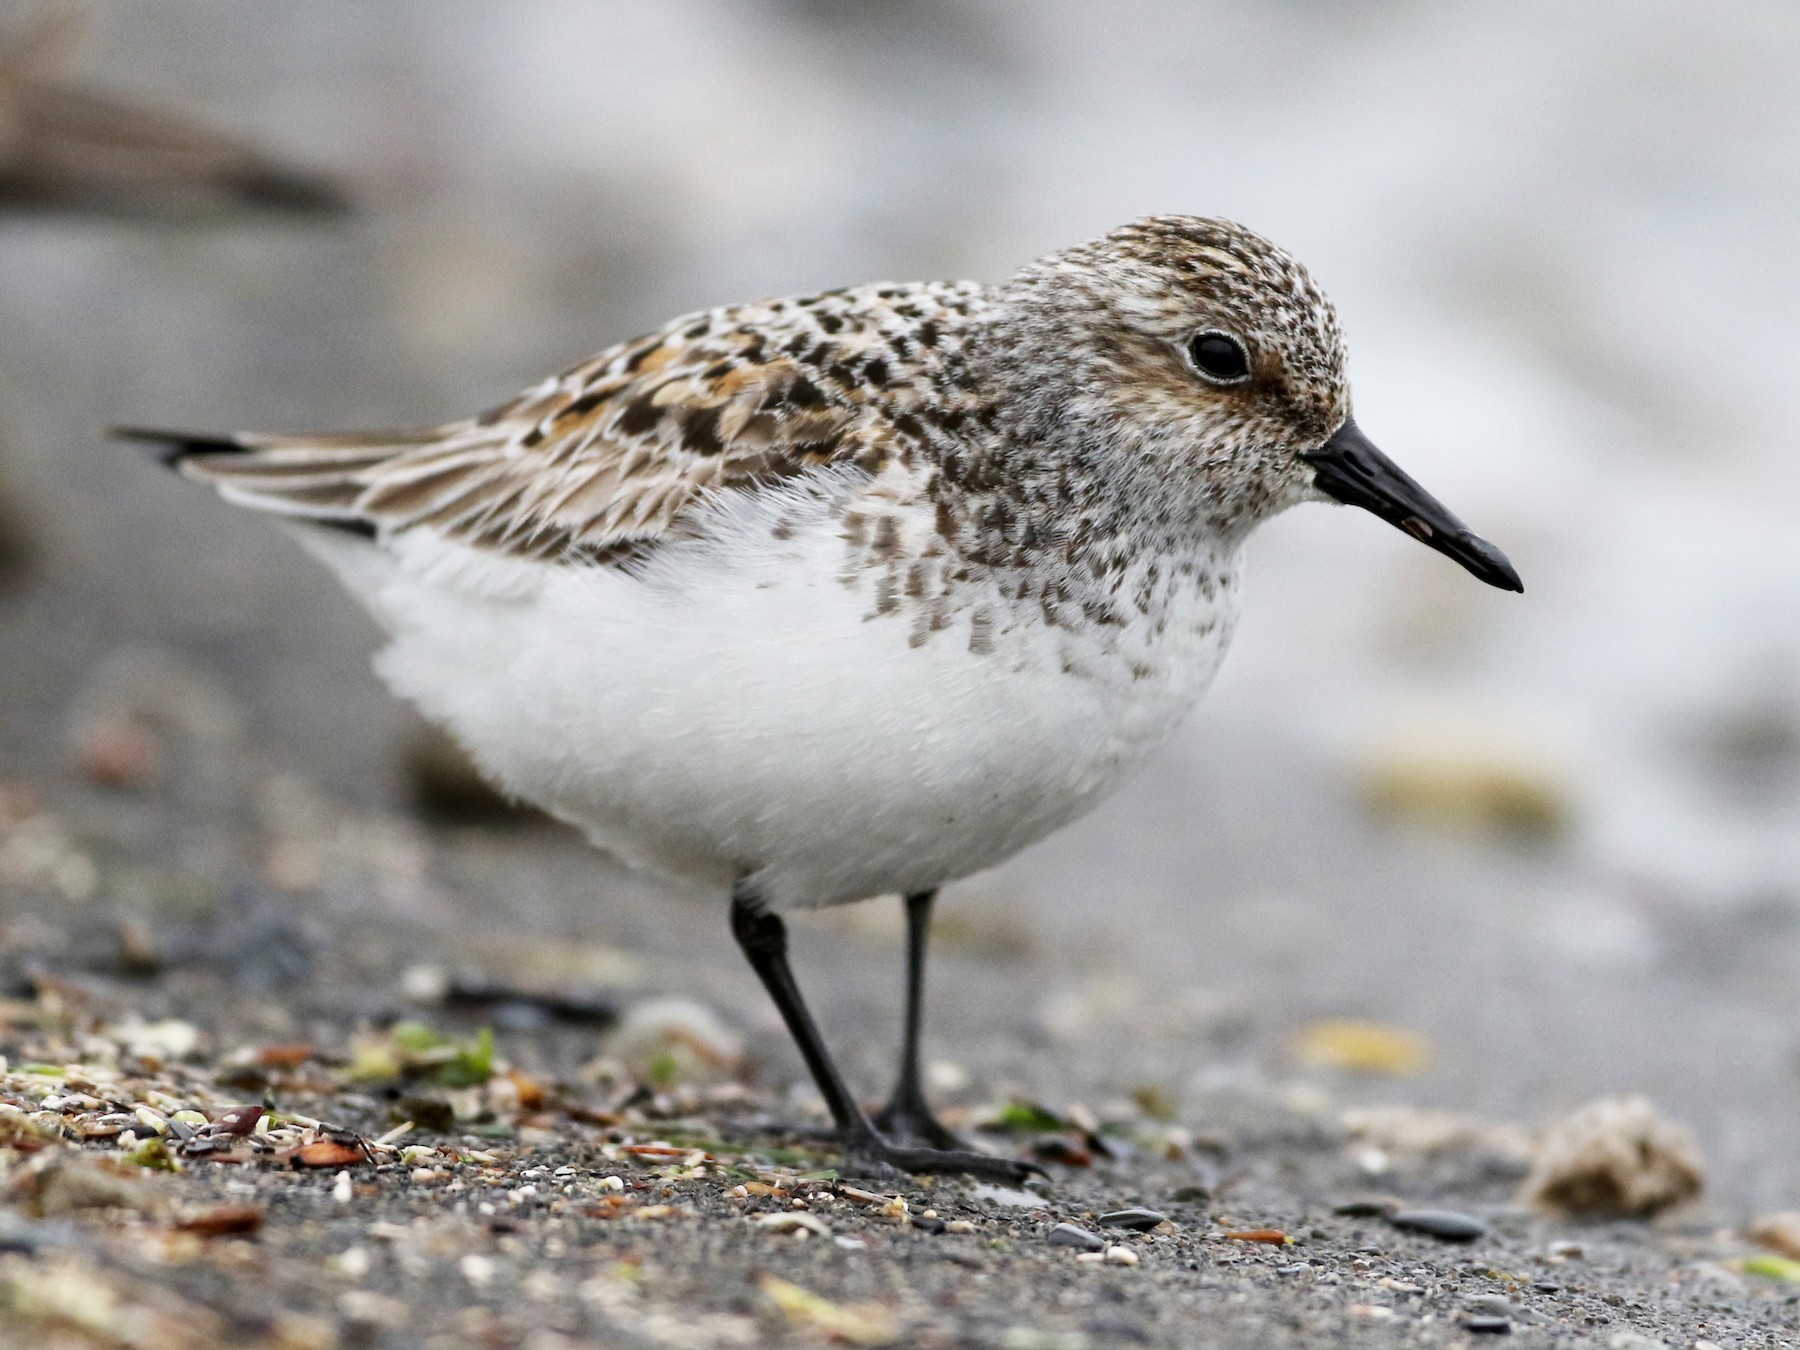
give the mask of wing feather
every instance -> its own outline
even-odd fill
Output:
[[[188,476],[211,484],[236,502],[389,538],[413,530],[429,530],[470,546],[519,558],[612,561],[636,555],[676,530],[684,511],[710,491],[771,485],[841,462],[873,472],[907,445],[893,417],[909,394],[887,378],[859,382],[856,362],[909,349],[903,329],[931,328],[933,339],[910,344],[921,359],[932,356],[938,331],[978,301],[978,287],[956,283],[845,292],[717,310],[676,320],[655,334],[616,346],[476,417],[440,426],[364,434],[192,436],[155,432],[126,433],[172,446],[165,458]],[[889,299],[910,296],[903,322]]]

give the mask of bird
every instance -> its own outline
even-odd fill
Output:
[[[1195,706],[1218,669],[1238,618],[1243,545],[1258,524],[1303,501],[1347,502],[1385,519],[1494,587],[1523,591],[1515,568],[1375,446],[1353,420],[1341,325],[1326,295],[1294,256],[1228,219],[1163,214],[1026,264],[1005,282],[880,283],[695,312],[613,347],[481,414],[443,425],[380,433],[200,435],[122,427],[183,475],[284,523],[370,610],[388,638],[375,664],[390,688],[448,731],[505,791],[569,823],[623,862],[728,894],[731,931],[781,1014],[833,1118],[849,1166],[866,1175],[952,1171],[1022,1181],[1031,1166],[973,1149],[937,1120],[920,1083],[926,950],[935,894],[1070,823],[1117,789]],[[907,920],[906,1004],[899,1074],[887,1106],[868,1114],[834,1063],[788,962],[785,913],[883,896],[902,896]]]

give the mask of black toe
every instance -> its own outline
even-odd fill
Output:
[[[961,1174],[1019,1185],[1034,1175],[1044,1176],[1042,1169],[1028,1162],[965,1150],[898,1146],[878,1137],[854,1139],[845,1150],[844,1170],[851,1175],[891,1179],[898,1174]]]

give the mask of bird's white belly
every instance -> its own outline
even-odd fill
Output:
[[[869,590],[841,579],[847,546],[823,510],[779,543],[753,508],[713,520],[704,538],[661,547],[642,573],[519,565],[511,574],[467,574],[487,564],[422,544],[400,555],[333,555],[333,562],[395,634],[378,667],[397,692],[446,725],[505,788],[582,828],[595,843],[634,865],[723,886],[748,872],[774,908],[824,904],[931,887],[992,865],[1085,812],[1116,786],[1173,729],[1210,681],[1230,637],[1233,599],[1194,595],[1165,616],[1161,629],[1074,631],[1021,621],[976,655],[967,611],[917,646],[903,617],[871,614]]]

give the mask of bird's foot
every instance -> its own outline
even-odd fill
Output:
[[[883,1139],[908,1146],[922,1146],[946,1152],[973,1152],[962,1138],[942,1124],[922,1101],[914,1101],[901,1094],[897,1094],[871,1121]]]
[[[867,1133],[857,1132],[847,1141],[844,1158],[844,1172],[861,1177],[891,1180],[908,1173],[959,1173],[983,1179],[1019,1185],[1034,1175],[1045,1176],[1041,1168],[1027,1162],[980,1153],[965,1149],[913,1147],[893,1144],[871,1130]]]

